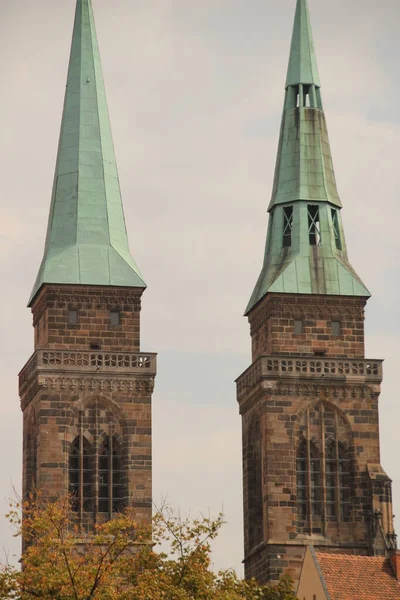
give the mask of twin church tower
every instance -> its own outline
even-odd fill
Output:
[[[243,455],[245,566],[246,576],[271,581],[287,570],[297,577],[307,545],[348,554],[384,554],[394,543],[391,482],[380,465],[378,406],[383,361],[364,359],[364,308],[370,294],[349,262],[341,217],[341,205],[335,180],[307,4],[307,0],[298,0],[289,64],[264,263],[246,311],[250,323],[252,343],[252,365],[237,379],[237,394],[243,426]],[[63,115],[44,257],[29,302],[33,315],[35,351],[19,375],[23,426],[23,495],[37,488],[50,497],[71,492],[77,520],[85,527],[112,518],[112,514],[130,506],[140,520],[152,518],[151,463],[151,400],[156,372],[156,354],[140,352],[140,319],[141,297],[146,285],[129,249],[91,1],[77,0],[76,12]]]

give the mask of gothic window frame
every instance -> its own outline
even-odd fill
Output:
[[[338,211],[332,207],[331,211],[332,221],[335,243],[337,250],[341,251],[342,249],[342,244],[340,230],[338,216]]]
[[[322,240],[321,232],[320,213],[320,209],[318,205],[312,204],[307,205],[308,221],[308,226],[309,242],[311,246],[321,246]]]
[[[307,428],[308,432],[306,438],[303,432],[298,440],[296,451],[296,487],[297,513],[300,530],[311,534],[319,532],[326,534],[326,527],[324,523],[333,523],[348,522],[350,518],[352,489],[351,451],[347,441],[340,439],[338,422],[339,412],[337,408],[332,406],[326,407],[323,401],[318,408],[321,415],[321,424],[320,439],[308,439],[311,407],[306,412]],[[332,413],[333,421],[327,426],[325,418],[327,411]]]
[[[93,511],[93,502],[94,498],[93,489],[93,452],[92,445],[84,434],[81,433],[70,443],[68,469],[68,482],[72,505],[72,511],[80,513]]]
[[[296,455],[297,508],[299,520],[304,523],[308,522],[311,523],[314,517],[321,518],[322,512],[322,488],[321,481],[322,477],[321,460],[320,453],[316,444],[313,440],[309,440],[303,439],[299,444]],[[301,494],[298,493],[301,489]]]
[[[292,243],[293,218],[293,217],[293,205],[287,206],[283,208],[283,235],[282,244],[283,248],[291,247]]]
[[[99,513],[111,515],[123,511],[124,489],[124,484],[123,480],[124,474],[122,445],[116,434],[104,435],[98,449],[97,467],[98,469],[98,483],[97,506]]]

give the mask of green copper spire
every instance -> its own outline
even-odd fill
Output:
[[[77,0],[74,28],[60,137],[44,256],[30,299],[30,303],[44,283],[146,287],[139,270],[129,251],[127,235],[115,156],[91,0]]]
[[[291,47],[288,71],[287,76],[286,87],[301,84],[313,84],[317,87],[320,87],[320,83],[316,58],[313,39],[307,0],[298,0],[297,5]]]
[[[309,16],[307,0],[297,0],[297,4],[285,96],[285,100],[271,202],[269,206],[270,218],[263,267],[247,308],[246,315],[268,293],[316,294],[370,297],[369,292],[349,263],[340,211],[342,207],[337,190],[325,117],[323,110],[318,72]]]

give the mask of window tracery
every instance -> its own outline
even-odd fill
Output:
[[[70,444],[68,462],[69,491],[72,498],[72,506],[74,511],[80,514],[81,523],[94,523],[97,519],[104,520],[106,514],[111,517],[112,513],[123,511],[125,500],[125,466],[121,433],[122,429],[118,419],[111,406],[100,400],[93,400],[84,406],[76,415],[75,425],[71,423],[71,429],[77,433]]]
[[[321,401],[304,412],[300,420],[296,459],[297,509],[299,531],[311,533],[325,533],[328,522],[339,522],[348,520],[350,516],[351,502],[351,460],[350,445],[351,432],[343,415],[333,407]]]

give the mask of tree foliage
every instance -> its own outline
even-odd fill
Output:
[[[215,519],[203,517],[198,519],[182,518],[167,507],[163,507],[155,516],[151,525],[136,523],[129,513],[121,514],[106,523],[97,525],[89,534],[76,526],[68,498],[47,503],[38,495],[22,506],[18,503],[12,505],[8,517],[16,531],[15,535],[23,536],[26,547],[22,557],[23,569],[19,571],[5,564],[0,571],[0,599],[32,600],[38,598],[47,600],[295,600],[290,580],[284,578],[275,589],[260,585],[255,581],[241,581],[232,569],[215,573],[211,567],[211,543],[217,536],[223,524],[222,514]]]

